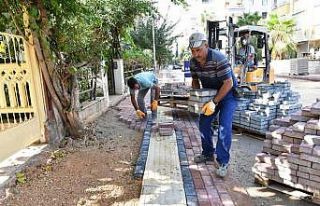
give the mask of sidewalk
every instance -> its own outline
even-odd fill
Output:
[[[320,74],[316,74],[302,75],[296,75],[282,74],[278,74],[275,76],[280,78],[295,79],[303,80],[312,81],[320,81]]]
[[[174,159],[178,158],[180,165],[180,172],[171,171],[172,173],[182,176],[183,184],[183,191],[185,195],[185,200],[187,205],[244,205],[249,206],[253,204],[246,190],[232,176],[231,172],[223,180],[215,175],[215,168],[213,162],[210,164],[196,164],[193,160],[194,156],[201,153],[201,142],[196,120],[189,112],[182,110],[169,108],[166,115],[172,115],[175,129],[174,142],[177,146],[178,150],[178,156],[170,157]],[[130,100],[127,98],[118,105],[120,111],[119,116],[120,120],[128,124],[130,128],[135,129],[140,131],[144,131],[144,138],[140,150],[140,156],[137,161],[136,172],[139,174],[135,177],[142,177],[144,182],[148,175],[143,173],[150,170],[146,164],[151,161],[150,158],[162,156],[166,157],[160,149],[156,148],[154,137],[159,141],[163,140],[158,138],[157,124],[150,124],[136,119],[133,108],[128,106]],[[168,194],[166,191],[171,191],[171,188],[167,188],[163,191],[161,185],[162,175],[157,173],[153,176],[159,178],[158,183],[159,187],[153,186],[153,191],[161,191],[160,193],[154,194],[156,198],[151,198],[150,202],[143,201],[145,205],[162,205],[163,198],[161,194]],[[182,205],[181,198],[177,198],[175,204]],[[165,108],[159,107],[160,112]],[[149,190],[147,195],[152,195]],[[176,180],[180,177],[172,177]],[[164,201],[173,201],[171,199]],[[140,198],[144,198],[143,194]]]

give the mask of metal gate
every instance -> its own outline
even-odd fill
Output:
[[[27,42],[20,36],[13,35],[4,33],[0,33],[0,161],[17,151],[35,142],[44,138],[44,129],[45,113],[42,82],[33,46],[27,44]]]

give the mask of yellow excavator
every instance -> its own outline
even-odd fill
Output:
[[[249,25],[238,27],[232,23],[232,17],[227,21],[207,21],[208,43],[210,48],[223,50],[228,58],[233,69],[234,73],[238,80],[239,88],[247,88],[253,91],[257,89],[256,85],[263,83],[271,84],[274,83],[274,70],[270,66],[270,52],[268,46],[268,32],[266,28],[262,26],[257,26]],[[227,43],[223,46],[223,42]],[[220,26],[224,24],[226,26]]]

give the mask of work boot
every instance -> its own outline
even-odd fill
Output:
[[[206,163],[206,161],[214,161],[214,157],[212,156],[206,156],[202,154],[198,155],[194,157],[194,162],[197,163]]]
[[[228,171],[227,172],[228,168],[228,164],[222,164],[220,165],[219,166],[217,170],[216,169],[216,173],[219,177],[223,177],[222,178],[226,176]]]

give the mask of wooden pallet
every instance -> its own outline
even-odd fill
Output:
[[[311,193],[301,190],[294,188],[289,186],[270,179],[264,177],[258,176],[260,175],[255,174],[255,182],[263,186],[268,188],[282,193],[290,196],[294,198],[308,201],[320,205],[320,198],[319,194]]]
[[[255,131],[244,128],[237,126],[233,125],[232,127],[235,132],[238,133],[243,133],[248,136],[261,140],[265,140],[265,135]]]
[[[188,105],[188,96],[168,96],[164,97],[161,97],[158,102],[160,106],[165,106],[173,108],[180,108],[187,109]]]

